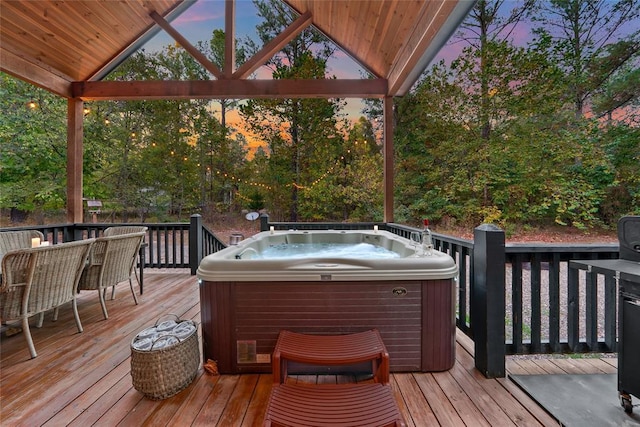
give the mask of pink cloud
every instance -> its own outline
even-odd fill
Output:
[[[224,19],[224,7],[220,8],[220,4],[216,4],[216,2],[201,1],[196,3],[175,19],[174,23],[177,25],[183,25],[196,22],[204,22],[214,20],[219,20]]]

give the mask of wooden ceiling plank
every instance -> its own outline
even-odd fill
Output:
[[[374,34],[369,45],[365,47],[363,56],[370,57],[379,57],[380,46],[383,42],[384,38],[389,36],[390,32],[391,19],[392,15],[392,7],[395,3],[391,1],[381,1],[379,3],[380,7],[374,23],[373,21],[374,31],[373,29]],[[388,73],[388,64],[378,60],[376,62],[376,66],[384,76]]]
[[[395,6],[389,26],[388,36],[384,38],[384,40],[380,47],[383,57],[381,58],[384,62],[387,76],[397,56],[397,52],[402,49],[403,45],[405,44],[408,30],[407,22],[413,21],[422,8],[422,4],[431,3],[413,0],[405,0],[403,1],[398,1]],[[402,37],[393,37],[394,33],[402,34]]]
[[[311,12],[306,12],[289,25],[284,31],[267,43],[264,47],[241,66],[233,75],[233,79],[245,78],[255,71],[272,57],[311,24],[312,20]]]
[[[150,15],[152,19],[172,37],[192,56],[212,74],[218,79],[224,79],[224,75],[221,70],[177,31],[165,20],[157,12],[153,11]]]
[[[370,12],[369,7],[372,2],[366,1],[352,1],[350,2],[344,2],[346,9],[343,16],[339,15],[343,19],[347,18],[347,25],[342,25],[340,31],[336,29],[335,36],[338,39],[345,45],[349,46],[353,46],[353,50],[360,56],[362,52],[362,48],[361,48],[363,39],[366,35],[362,25],[359,25],[359,21],[361,21],[363,16],[370,17]]]
[[[407,42],[399,52],[394,63],[394,66],[389,74],[390,78],[390,87],[394,90],[398,90],[417,65],[426,50],[445,23],[452,12],[456,7],[458,2],[449,0],[429,1],[421,11],[413,29],[410,34]]]
[[[116,47],[121,43],[127,41],[126,37],[123,37],[121,29],[126,28],[125,23],[115,17],[112,13],[108,13],[104,6],[104,2],[77,2],[73,8],[68,7],[68,13],[73,13],[82,21],[89,23],[87,30],[92,32],[96,39],[102,41],[110,50]]]
[[[312,6],[308,6],[306,1],[302,0],[283,0],[293,8],[297,13],[301,14],[309,10],[314,10],[314,15],[313,23],[314,27],[332,41],[339,48],[363,68],[370,73],[376,78],[381,78],[384,76],[378,73],[371,65],[370,61],[360,55],[350,47],[346,45],[334,35],[337,31],[329,32],[329,25],[330,19],[327,17],[321,18],[326,13],[320,7],[326,2],[322,1],[311,1]],[[343,7],[348,8],[349,1],[343,1],[327,2],[325,3],[334,3]],[[341,16],[341,11],[335,8],[326,10],[331,10],[331,17]]]
[[[41,10],[36,10],[35,13],[39,13],[44,28],[60,36],[57,40],[64,41],[65,47],[69,46],[72,51],[81,51],[84,58],[91,58],[92,61],[97,61],[101,56],[103,51],[107,51],[114,48],[114,44],[100,34],[96,34],[93,19],[87,19],[87,12],[83,13],[79,10],[85,3],[79,1],[77,5],[64,2],[47,5]],[[41,2],[31,2],[37,5]]]
[[[31,22],[36,19],[40,28],[44,28],[45,34],[56,34],[58,38],[43,52],[49,56],[45,59],[39,52],[44,42],[38,39],[32,42],[31,56],[40,56],[43,60],[68,74],[73,75],[74,81],[91,77],[115,56],[112,52],[120,52],[155,23],[147,14],[147,7],[158,8],[164,12],[178,4],[175,0],[146,2],[142,3],[134,1],[48,1],[40,0],[35,2],[23,1],[2,1],[2,16],[7,15],[6,10],[15,9],[20,10],[24,14],[19,22]],[[70,58],[69,53],[78,53]],[[6,28],[2,28],[4,40],[4,35]],[[118,22],[117,26],[112,24]]]
[[[75,69],[79,68],[80,64],[77,61],[77,57],[70,56],[71,49],[66,49],[62,51],[53,48],[43,49],[44,45],[40,42],[32,37],[26,38],[18,36],[14,36],[15,32],[9,32],[13,24],[0,21],[0,24],[5,32],[2,38],[2,46],[8,48],[13,51],[19,51],[24,52],[25,57],[33,58],[39,62],[49,64],[53,68],[60,69],[59,63],[64,60],[69,67],[76,66]],[[77,79],[77,75],[73,75],[72,80]],[[66,69],[60,70],[64,73]],[[51,59],[55,57],[55,62]]]
[[[73,40],[65,31],[60,35],[56,34],[61,30],[56,26],[51,26],[45,19],[28,9],[29,1],[24,4],[18,5],[14,8],[8,7],[3,7],[0,19],[2,23],[2,32],[6,34],[14,34],[17,40],[25,39],[31,46],[37,45],[40,50],[43,46],[47,46],[47,50],[52,41],[63,44],[66,49],[74,49]]]
[[[353,80],[349,79],[340,80],[332,79],[271,80],[232,80],[182,81],[115,81],[73,82],[72,87],[73,96],[86,100],[115,100],[192,99],[257,99],[280,98],[370,98],[383,97],[387,90],[387,81],[383,79]]]
[[[107,1],[85,1],[84,3],[88,13],[96,17],[93,26],[103,34],[113,45],[112,49],[117,51],[136,40],[140,31],[156,24],[149,16],[150,11],[164,11],[171,6],[171,3],[154,1],[143,3],[144,7],[137,7],[137,3],[132,1],[122,2],[118,8],[111,7],[111,2]]]

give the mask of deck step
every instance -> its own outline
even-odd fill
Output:
[[[367,383],[365,384],[316,385],[282,384],[275,386],[271,393],[264,421],[264,426],[325,426],[329,427],[366,426],[370,427],[381,426],[404,426],[405,424],[393,396],[391,386],[377,383]]]
[[[272,363],[274,383],[282,383],[286,382],[288,362],[295,362],[303,364],[322,366],[340,366],[356,364],[366,362],[371,362],[371,372],[375,381],[384,384],[389,383],[389,355],[377,328],[362,332],[339,335],[315,335],[298,333],[286,330],[280,332],[273,354]]]

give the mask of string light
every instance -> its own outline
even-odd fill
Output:
[[[309,190],[320,184],[324,180],[347,158],[343,155],[337,159],[333,165],[328,168],[325,172],[308,185],[304,185],[296,182],[292,182],[283,186],[285,188],[295,188],[299,190]],[[219,169],[215,174],[236,183],[266,190],[273,190],[272,186],[262,183],[240,179],[226,172],[221,172]],[[249,201],[250,199],[236,191],[237,196]],[[346,153],[351,155],[351,150],[347,148]],[[171,150],[170,154],[175,156],[175,151]],[[151,146],[155,147],[156,143],[152,141]],[[207,166],[207,171],[211,172],[210,166]],[[184,157],[184,161],[188,161],[188,157]],[[362,143],[366,144],[366,141]]]

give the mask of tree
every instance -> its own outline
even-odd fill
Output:
[[[300,209],[305,215],[304,219],[311,220],[336,221],[363,221],[382,220],[382,205],[383,201],[382,182],[382,165],[383,161],[380,147],[376,142],[373,127],[367,119],[361,117],[351,128],[348,136],[342,146],[342,153],[329,168],[312,183],[301,190],[301,198]]]
[[[288,213],[289,220],[295,221],[306,214],[299,212],[300,189],[306,187],[329,169],[339,152],[341,136],[337,128],[339,120],[338,113],[342,104],[339,100],[315,99],[272,99],[248,101],[240,110],[250,129],[269,145],[269,174],[273,190],[270,195],[272,212]],[[274,79],[325,79],[326,61],[335,49],[329,44],[327,39],[314,29],[306,29],[266,63],[271,68]],[[265,20],[256,28],[263,45],[282,32],[295,18],[294,13],[280,1],[256,1],[258,14]],[[247,50],[257,52],[257,46],[249,44]]]
[[[231,186],[225,182],[220,182],[220,176],[224,177],[234,167],[238,166],[238,158],[233,162],[229,163],[231,152],[240,147],[229,136],[235,131],[227,126],[227,111],[238,106],[237,100],[221,99],[216,101],[220,106],[220,119],[210,113],[201,115],[211,118],[211,124],[202,123],[201,138],[206,135],[201,141],[202,146],[208,141],[209,145],[206,150],[209,158],[208,165],[202,164],[203,171],[210,171],[209,175],[206,175],[209,182],[209,203],[221,202],[229,204],[231,199],[230,195]],[[201,42],[197,44],[198,49],[213,63],[223,70],[225,62],[225,32],[216,28],[212,33],[211,39],[207,42]],[[243,45],[236,45],[235,61],[238,66],[245,62],[246,54]],[[201,67],[202,72],[201,79],[211,79],[209,73]],[[203,196],[203,204],[208,199]]]
[[[110,125],[110,134],[115,137],[112,145],[115,151],[109,161],[111,171],[104,178],[116,192],[115,196],[121,209],[134,205],[143,212],[155,211],[159,216],[166,212],[180,216],[186,211],[190,213],[196,208],[219,201],[230,206],[235,189],[233,181],[239,179],[233,171],[241,168],[244,161],[243,141],[231,138],[215,116],[208,100],[191,100],[187,101],[132,101],[112,104],[112,119]],[[209,78],[208,72],[191,56],[179,46],[169,45],[159,52],[151,53],[141,52],[131,57],[109,76],[110,79],[131,80],[196,80]]]
[[[35,212],[38,216],[37,221],[41,222],[44,211],[64,208],[66,196],[66,100],[0,72],[0,143],[3,147],[0,151],[0,208],[11,208],[13,220],[23,220],[29,212]]]
[[[608,91],[614,91],[605,97],[611,100],[618,100],[601,107],[601,112],[606,113],[610,110],[624,106],[631,98],[638,98],[638,92],[630,92],[637,83],[638,52],[640,51],[640,30],[638,26],[640,15],[640,0],[549,0],[540,4],[533,21],[543,24],[534,32],[541,37],[550,37],[555,42],[549,49],[549,53],[565,72],[565,78],[568,84],[567,95],[573,104],[576,118],[584,115],[594,95]],[[619,81],[636,82],[629,86]]]
[[[433,66],[410,95],[398,105],[398,126],[396,135],[398,188],[400,193],[397,199],[407,220],[428,216],[433,219],[454,220],[466,223],[497,222],[504,226],[510,223],[549,221],[580,226],[594,222],[604,190],[612,178],[610,167],[602,151],[595,144],[601,137],[597,127],[587,121],[577,123],[564,107],[560,69],[547,59],[545,43],[551,39],[545,39],[527,48],[517,48],[507,41],[495,39],[483,43],[483,50],[470,46],[448,67],[442,62]]]
[[[533,0],[527,0],[513,9],[505,16],[502,12],[505,0],[479,0],[461,26],[461,31],[457,33],[459,38],[465,41],[478,53],[479,83],[480,103],[479,118],[482,123],[482,137],[488,140],[491,130],[491,123],[489,115],[491,90],[493,89],[490,85],[490,72],[487,71],[488,63],[491,59],[490,54],[490,44],[499,45],[507,41],[518,24],[534,4]]]

